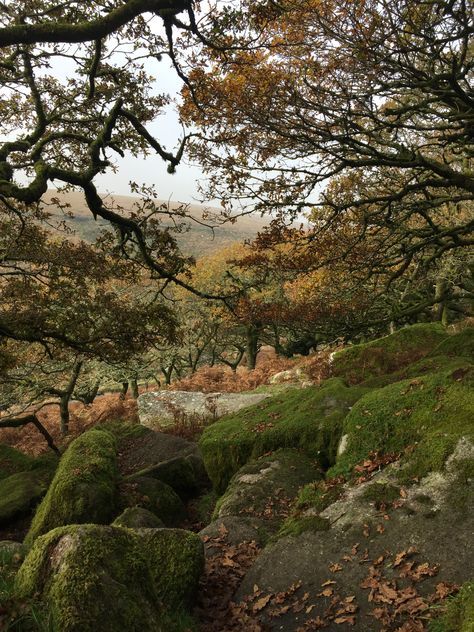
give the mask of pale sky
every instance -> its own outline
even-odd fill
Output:
[[[199,202],[199,197],[197,189],[197,181],[203,178],[202,172],[198,167],[190,165],[185,159],[177,168],[175,174],[167,174],[167,165],[158,155],[153,155],[146,158],[134,158],[129,155],[122,159],[116,155],[116,162],[119,168],[116,174],[109,170],[104,175],[98,176],[95,180],[97,186],[100,191],[124,195],[130,194],[129,181],[156,186],[158,199],[184,202]],[[176,111],[171,105],[160,117],[151,124],[146,124],[147,128],[168,151],[176,151],[183,134]],[[167,58],[163,57],[162,61],[157,63],[157,68],[149,71],[159,77],[156,84],[157,91],[178,94],[181,88],[181,81]],[[218,201],[213,201],[213,205],[218,205]]]

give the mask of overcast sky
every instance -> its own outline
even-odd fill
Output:
[[[95,179],[99,190],[124,195],[130,194],[129,182],[133,181],[139,184],[155,185],[159,199],[185,202],[199,202],[199,195],[197,189],[197,181],[203,178],[202,173],[198,167],[190,165],[186,160],[177,167],[175,174],[167,174],[167,164],[158,156],[154,155],[147,158],[134,158],[129,155],[122,159],[117,157],[118,172],[114,174],[111,170]],[[176,151],[183,134],[176,111],[171,105],[164,114],[151,124],[146,124],[147,128],[168,151]],[[181,81],[165,56],[162,61],[157,64],[157,68],[149,71],[157,76],[157,88],[159,92],[168,92],[172,95],[178,95],[181,88]],[[212,203],[217,206],[218,201]]]

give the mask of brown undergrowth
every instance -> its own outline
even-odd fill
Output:
[[[59,407],[53,404],[43,407],[37,414],[40,421],[46,428],[53,438],[56,445],[62,447],[91,427],[99,423],[111,420],[121,419],[125,421],[138,422],[137,405],[136,400],[129,398],[121,401],[118,393],[107,393],[96,398],[93,404],[87,406],[79,402],[71,402],[70,407],[70,432],[66,438],[61,438],[60,427]],[[48,450],[45,440],[35,427],[30,424],[21,428],[8,428],[0,429],[0,443],[7,444],[35,457]]]

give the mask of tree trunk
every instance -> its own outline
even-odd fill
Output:
[[[139,393],[137,381],[136,379],[131,379],[130,382],[132,398],[137,399],[139,395]]]
[[[435,291],[435,299],[438,301],[434,307],[435,311],[435,319],[441,322],[444,326],[448,326],[448,309],[446,303],[446,299],[445,295],[447,287],[446,279],[439,279],[436,284]]]
[[[69,432],[69,423],[70,419],[69,410],[69,402],[72,396],[79,376],[82,368],[83,362],[82,360],[77,360],[74,364],[69,383],[66,389],[62,392],[59,405],[60,409],[60,414],[61,432],[62,436],[66,436]]]
[[[126,395],[128,391],[129,385],[128,381],[124,381],[123,383],[122,381],[122,387],[121,392],[119,398],[121,401],[125,400]]]
[[[256,366],[258,351],[259,336],[261,327],[253,324],[246,327],[246,350],[247,368],[250,370],[254,370]]]

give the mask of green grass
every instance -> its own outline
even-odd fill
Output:
[[[284,448],[298,448],[310,457],[319,461],[321,467],[325,468],[335,462],[337,448],[341,434],[343,421],[350,408],[368,389],[358,387],[348,388],[341,379],[329,379],[319,386],[302,389],[290,389],[259,404],[242,410],[235,414],[226,416],[205,429],[200,441],[200,445],[208,474],[217,492],[223,493],[231,477],[247,462],[269,452]]]

